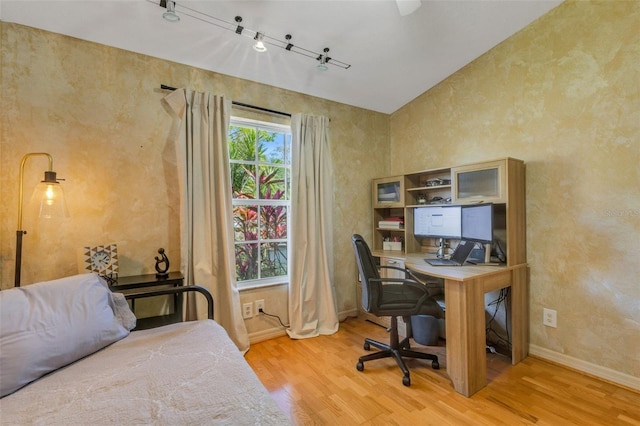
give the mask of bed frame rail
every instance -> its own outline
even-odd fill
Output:
[[[176,295],[189,292],[197,292],[203,294],[207,301],[207,311],[208,319],[214,319],[214,305],[213,298],[210,292],[203,287],[196,285],[190,285],[186,286],[183,286],[168,288],[153,290],[145,289],[138,292],[134,291],[128,292],[124,295],[126,299],[133,300],[140,298],[167,295]]]

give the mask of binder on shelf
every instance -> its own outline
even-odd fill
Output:
[[[378,224],[378,228],[395,229],[402,229],[404,228],[404,224],[403,222],[395,221],[389,221],[383,220],[385,221],[379,221]]]

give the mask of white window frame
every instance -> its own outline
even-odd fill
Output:
[[[287,207],[287,275],[249,280],[237,281],[237,288],[241,290],[279,285],[289,285],[289,275],[291,268],[291,234],[290,221],[292,209],[291,204],[291,185],[289,181],[289,191],[287,200],[257,199],[232,199],[232,206],[245,205],[255,205],[259,206],[270,205],[279,205]],[[283,133],[288,136],[291,142],[291,126],[285,125],[231,116],[229,126],[244,127],[253,127],[260,130],[264,130],[268,132]],[[263,162],[253,162],[257,167],[271,165],[288,169],[288,173],[284,173],[290,180],[291,176],[291,164],[279,164]],[[277,241],[278,240],[262,239],[258,236],[257,244]],[[247,161],[231,160],[229,157],[229,163],[247,163]],[[260,214],[258,217],[258,229],[260,229]],[[234,248],[236,244],[243,244],[247,242],[234,242]],[[291,143],[288,148],[291,149]]]

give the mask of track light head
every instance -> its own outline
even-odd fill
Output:
[[[175,1],[170,0],[166,0],[166,12],[162,15],[164,19],[170,22],[176,22],[180,21],[180,17],[175,13]]]
[[[328,66],[326,65],[329,61],[331,58],[328,56],[329,48],[324,48],[323,50],[324,54],[320,54],[316,59],[320,62],[317,66],[318,69],[322,71],[326,71],[328,70]]]
[[[244,29],[245,28],[241,25],[240,24],[242,21],[242,17],[238,16],[235,17],[235,22],[237,23],[236,30],[235,29],[236,34],[240,35]]]
[[[286,50],[290,51],[294,46],[290,41],[292,37],[290,34],[288,34],[285,37],[286,42],[287,40],[287,44],[285,48]]]
[[[259,32],[256,32],[254,39],[256,42],[254,46],[253,45],[254,50],[258,51],[259,52],[265,52],[267,49],[265,45],[263,40],[264,38],[264,34]]]

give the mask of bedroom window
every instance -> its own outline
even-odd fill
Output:
[[[236,278],[239,288],[288,283],[288,251],[289,243],[288,220],[290,216],[291,134],[290,127],[245,119],[232,118],[228,136],[232,191],[236,271]]]

